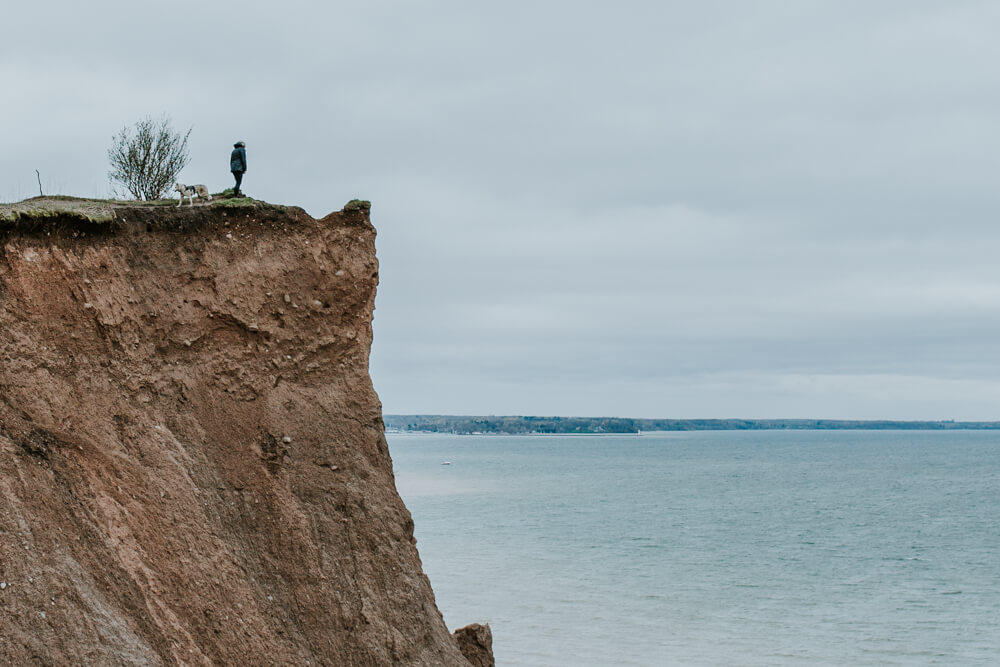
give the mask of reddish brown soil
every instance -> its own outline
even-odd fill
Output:
[[[95,225],[57,219],[0,228],[0,663],[23,665],[223,665],[467,665],[440,616],[413,542],[411,518],[396,492],[378,402],[367,371],[377,279],[373,229],[365,209],[335,213],[319,221],[294,208],[117,208],[114,222]]]

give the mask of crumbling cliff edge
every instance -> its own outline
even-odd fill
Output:
[[[5,664],[296,665],[467,665],[437,609],[414,544],[411,518],[396,491],[377,397],[367,371],[378,268],[367,202],[356,202],[317,221],[298,208],[235,200],[190,208],[69,203],[41,213],[19,210],[0,217],[0,662]]]

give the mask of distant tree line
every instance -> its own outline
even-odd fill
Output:
[[[603,433],[635,433],[639,428],[633,419],[621,418],[574,418],[518,416],[463,417],[451,416],[400,416],[386,415],[385,420],[387,427],[399,430],[464,434],[482,433],[527,434],[538,433],[542,434]]]
[[[709,419],[690,419],[588,418],[570,417],[502,416],[399,415],[384,415],[386,428],[402,431],[459,434],[633,434],[642,431],[754,430],[1000,430],[1000,422],[913,421],[817,420],[801,419],[773,420]]]

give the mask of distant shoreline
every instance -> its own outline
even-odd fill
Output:
[[[952,421],[847,420],[805,419],[667,419],[507,416],[407,415],[383,415],[385,425],[388,431],[410,433],[440,433],[462,435],[479,435],[496,434],[511,435],[568,434],[591,435],[614,434],[637,434],[641,432],[727,431],[748,430],[964,430],[1000,430],[1000,421]]]

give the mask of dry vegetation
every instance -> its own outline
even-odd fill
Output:
[[[66,196],[46,196],[27,199],[18,203],[0,204],[0,226],[36,225],[58,220],[65,222],[76,221],[87,224],[99,224],[112,222],[122,211],[166,207],[177,207],[178,199],[164,199],[149,201],[79,198]],[[211,202],[198,201],[193,208],[202,208],[206,207],[223,208],[283,209],[283,206],[274,205],[247,197],[233,198],[230,190],[214,194]],[[184,204],[183,209],[191,208],[188,204]]]

